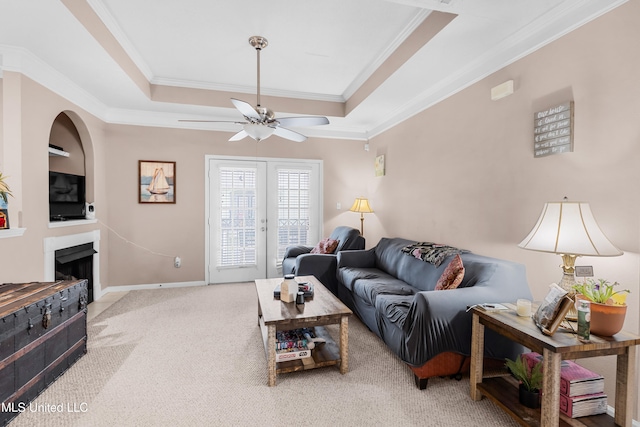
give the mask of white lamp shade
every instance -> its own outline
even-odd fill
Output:
[[[624,253],[614,246],[601,231],[594,218],[588,203],[582,202],[551,202],[546,203],[536,225],[529,234],[518,246],[524,249],[561,254],[566,254],[586,256],[618,256]]]
[[[243,126],[243,130],[251,137],[258,142],[267,138],[274,133],[275,129],[269,126],[261,124],[255,124],[249,123]]]

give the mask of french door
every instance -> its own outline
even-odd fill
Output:
[[[309,244],[318,242],[321,232],[322,216],[321,212],[320,161],[278,160],[248,160],[236,158],[222,158],[208,157],[207,162],[208,173],[207,190],[207,261],[206,280],[210,283],[223,283],[249,281],[260,278],[281,276],[281,263],[286,245]]]

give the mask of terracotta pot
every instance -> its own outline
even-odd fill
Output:
[[[611,336],[619,332],[623,326],[627,309],[627,305],[611,305],[591,302],[590,307],[590,333],[593,334],[603,336]],[[577,301],[581,299],[589,300],[581,294],[575,294],[577,308]]]
[[[626,315],[627,307],[626,305],[609,305],[591,302],[591,314],[590,331],[592,334],[604,336],[611,336],[617,333],[622,329]]]

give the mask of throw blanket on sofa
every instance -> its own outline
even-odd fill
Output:
[[[417,243],[405,246],[400,250],[406,254],[430,263],[439,266],[447,256],[471,252],[469,251],[445,245],[428,242],[417,242]]]

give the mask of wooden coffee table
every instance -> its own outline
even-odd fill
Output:
[[[273,292],[275,287],[282,282],[283,278],[271,279],[257,279],[255,282],[258,299],[258,323],[261,328],[267,358],[268,370],[268,385],[273,387],[276,383],[276,374],[282,373],[312,369],[328,366],[339,365],[341,374],[345,374],[348,370],[348,317],[352,314],[351,310],[347,307],[318,281],[314,276],[301,276],[295,278],[298,283],[309,282],[314,285],[314,295],[313,299],[307,299],[303,309],[298,309],[295,303],[286,303],[274,298]],[[276,363],[276,331],[314,327],[316,336],[326,339],[325,343],[316,345],[312,352],[312,356],[308,358],[286,361]],[[340,324],[339,347],[334,341],[324,326],[332,324]]]

